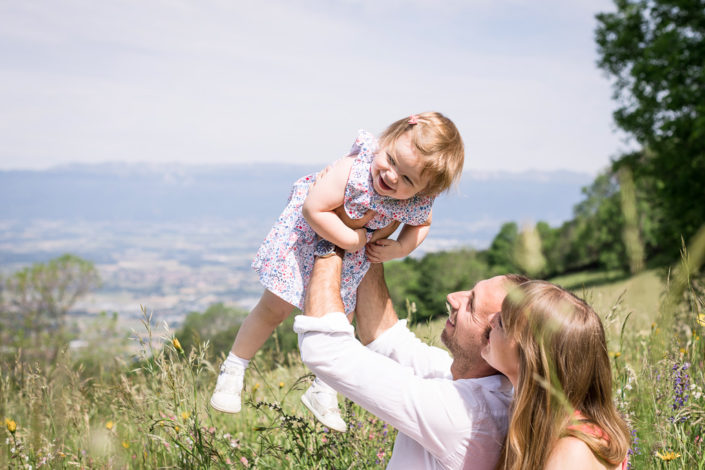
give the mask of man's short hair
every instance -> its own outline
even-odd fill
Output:
[[[517,286],[524,283],[533,280],[528,277],[524,275],[512,273],[508,274],[505,274],[504,277],[509,281],[515,285]]]

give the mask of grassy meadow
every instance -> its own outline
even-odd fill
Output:
[[[24,359],[22,351],[3,362],[0,383],[0,415],[3,419],[0,465],[4,468],[261,468],[310,469],[384,468],[391,454],[395,431],[349,401],[344,404],[349,431],[343,435],[326,430],[304,408],[298,399],[312,380],[294,352],[274,365],[264,353],[257,356],[246,378],[243,412],[235,416],[212,411],[207,404],[221,360],[208,360],[209,343],[186,353],[174,333],[150,322],[145,312],[144,331],[139,334],[140,354],[132,357],[116,353],[109,341],[93,343],[91,354],[97,358],[90,371],[66,350],[49,366]],[[702,285],[693,280],[676,302],[667,302],[665,273],[651,270],[630,278],[611,272],[578,273],[552,280],[589,299],[605,321],[613,364],[616,398],[633,431],[631,468],[704,469],[702,438],[705,424],[705,405],[703,368],[705,320]],[[436,345],[445,319],[414,325],[419,336]]]

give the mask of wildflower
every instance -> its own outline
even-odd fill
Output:
[[[260,384],[258,381],[257,384],[256,382],[253,388],[255,392],[256,391],[260,388]]]
[[[681,366],[677,363],[672,366],[673,392],[673,399],[672,410],[675,412],[684,407],[689,398],[690,383],[690,378],[687,371],[690,366],[690,363],[686,362]],[[687,415],[679,419],[682,422],[687,420]],[[670,420],[673,421],[675,417],[671,416]]]
[[[249,463],[247,458],[243,456],[240,460],[244,467],[249,467]]]
[[[321,438],[321,442],[323,443],[327,443],[328,441],[328,439],[324,436],[322,437]]]
[[[106,429],[110,430],[114,427],[114,423],[112,421],[108,421],[105,425]]]
[[[615,351],[610,353],[615,359],[620,357],[622,353],[619,351]]]
[[[699,313],[697,317],[697,323],[701,326],[705,327],[705,313]]]
[[[126,441],[122,441],[122,444],[123,448],[128,449],[130,446],[128,442]]]
[[[685,354],[686,353],[686,349],[681,347],[679,350],[679,351],[681,354]]]
[[[380,450],[376,455],[377,459],[381,460],[380,461],[384,459],[385,453],[383,450]]]
[[[279,381],[279,388],[283,388],[285,384],[284,383],[282,380],[280,383]]]
[[[16,431],[17,426],[15,421],[11,419],[5,419],[5,423],[8,431],[12,434],[14,434]]]
[[[185,411],[181,413],[181,418],[184,420],[188,420],[188,419],[190,416],[189,412]]]
[[[176,426],[175,424],[174,429],[177,433],[180,431],[180,427],[177,425]]]
[[[670,461],[680,457],[681,454],[673,452],[674,451],[667,451],[669,452],[664,452],[662,455],[660,452],[656,452],[656,454],[655,455],[659,458],[664,461]]]
[[[179,341],[175,336],[172,340],[172,343],[175,349],[179,352],[183,352],[183,349]]]

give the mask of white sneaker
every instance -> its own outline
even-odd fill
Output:
[[[227,365],[224,363],[221,367],[221,371],[218,377],[215,389],[210,401],[210,405],[216,410],[227,413],[238,413],[241,409],[241,392],[243,387],[244,375],[245,369],[236,365]]]
[[[346,424],[342,418],[338,407],[337,392],[326,385],[322,385],[317,378],[300,399],[304,404],[324,426],[339,432],[346,432],[347,428]]]

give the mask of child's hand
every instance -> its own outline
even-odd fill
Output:
[[[389,239],[382,239],[366,245],[366,254],[369,261],[373,263],[380,263],[405,256],[401,243],[395,240]]]

